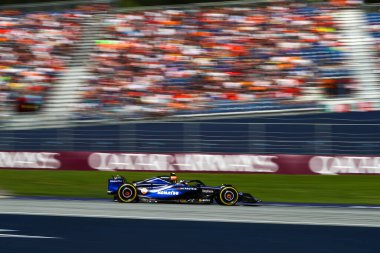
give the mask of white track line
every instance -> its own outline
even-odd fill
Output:
[[[64,214],[58,213],[34,212],[35,213],[23,212],[6,212],[0,211],[0,214],[11,214],[24,215],[47,216],[75,217],[90,218],[108,218],[127,219],[150,220],[155,220],[178,221],[191,221],[214,222],[239,223],[248,223],[255,224],[253,223],[268,224],[275,224],[298,225],[337,226],[362,227],[369,227],[380,228],[380,224],[373,224],[351,223],[346,223],[324,222],[319,222],[293,221],[271,220],[247,220],[231,219],[227,220],[223,219],[214,219],[190,218],[183,217],[183,218],[178,217],[174,218],[168,217],[139,216],[117,215],[107,215],[85,214],[78,214],[68,213]]]
[[[58,237],[54,237],[38,236],[23,235],[9,234],[0,234],[0,237],[16,238],[20,238],[35,239],[62,239]]]

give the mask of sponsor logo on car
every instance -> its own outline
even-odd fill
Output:
[[[179,192],[171,191],[160,191],[158,192],[157,193],[157,194],[162,195],[170,195],[175,196],[179,195]]]
[[[197,190],[197,188],[191,187],[180,187],[179,190]]]
[[[202,193],[212,193],[215,191],[207,189],[202,189]]]
[[[124,181],[121,179],[110,179],[109,182],[112,183],[121,183]]]
[[[140,190],[143,195],[146,195],[144,194],[148,193],[148,189],[147,188],[143,188]]]

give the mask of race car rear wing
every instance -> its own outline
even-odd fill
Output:
[[[120,186],[124,184],[126,180],[125,179],[124,177],[120,176],[114,176],[110,179],[108,179],[108,189],[107,193],[109,194],[113,194],[117,193],[118,190]]]

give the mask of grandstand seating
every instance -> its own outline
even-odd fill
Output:
[[[367,13],[368,27],[369,30],[371,34],[374,38],[376,43],[377,51],[378,56],[380,56],[380,13],[378,12],[369,12],[371,13]],[[379,63],[380,65],[380,62]]]
[[[30,103],[37,108],[45,103],[47,91],[63,94],[54,96],[49,112],[53,115],[52,120],[56,120],[56,113],[66,112],[64,102],[74,105],[79,101],[76,89],[81,91],[82,100],[76,107],[75,117],[80,119],[117,117],[122,118],[138,118],[150,116],[182,115],[304,108],[323,108],[318,102],[332,98],[355,98],[355,89],[368,79],[376,84],[378,79],[366,74],[373,71],[371,63],[357,71],[353,65],[358,64],[351,59],[358,52],[348,52],[348,47],[343,37],[350,33],[346,16],[353,12],[342,13],[345,8],[328,4],[275,3],[245,4],[214,7],[197,7],[132,11],[111,11],[103,6],[101,10],[109,14],[93,15],[94,7],[88,6],[57,13],[52,12],[24,13],[9,11],[0,12],[0,111],[4,101],[22,104]],[[369,28],[379,43],[379,15],[371,12],[368,16]],[[92,77],[84,87],[77,75],[89,76],[88,70],[92,71]],[[356,20],[361,21],[360,10],[355,6],[351,6],[357,15]],[[83,36],[83,18],[88,25],[85,30],[94,29]],[[73,46],[83,47],[81,52],[73,53]],[[68,61],[77,62],[67,69]],[[364,96],[375,89],[363,90]],[[356,38],[359,42],[364,39],[356,34]],[[100,27],[103,31],[95,36]],[[362,55],[361,62],[368,55]]]
[[[43,103],[47,92],[54,84],[58,76],[65,68],[66,63],[70,58],[70,54],[74,44],[80,37],[81,30],[80,25],[82,14],[78,12],[71,12],[49,13],[45,12],[31,13],[23,13],[16,11],[2,11],[0,14],[0,89],[2,102],[9,101],[12,105],[15,101],[19,111],[34,111],[40,107]]]
[[[198,9],[145,11],[111,14],[104,19],[104,38],[96,42],[96,50],[91,59],[94,76],[84,90],[84,100],[77,110],[87,117],[90,113],[134,117],[159,115],[195,113],[223,110],[227,103],[230,108],[235,106],[241,109],[244,105],[262,101],[281,103],[286,100],[286,106],[303,103],[299,101],[308,87],[321,88],[324,98],[349,96],[352,79],[350,69],[346,66],[345,57],[333,17],[334,7],[327,5],[287,4],[274,3],[265,5],[203,8]],[[314,101],[307,101],[308,106]]]
[[[3,150],[55,150],[145,152],[210,152],[316,154],[374,154],[379,148],[377,137],[379,113],[318,114],[323,110],[340,107],[339,111],[367,111],[379,106],[378,100],[365,100],[368,93],[378,97],[378,77],[372,60],[376,61],[372,38],[368,37],[367,27],[376,39],[379,53],[379,14],[368,13],[368,28],[364,11],[356,7],[345,8],[326,5],[264,3],[234,6],[173,8],[139,11],[115,10],[94,14],[91,6],[71,11],[55,13],[31,13],[1,12],[0,17],[0,111],[3,110],[1,101],[27,100],[34,104],[45,104],[45,109],[38,115],[19,115],[2,119],[0,145]],[[122,123],[108,118],[136,118],[172,114],[187,117],[188,121],[141,121]],[[71,108],[77,104],[76,119],[102,119],[104,124],[96,124],[92,121],[71,121]],[[250,111],[267,118],[241,116]],[[315,114],[290,116],[302,111]],[[207,114],[206,119],[193,117],[198,114]],[[45,19],[56,27],[46,27]],[[221,112],[223,117],[207,117]],[[230,118],[224,116],[230,112],[237,114]],[[361,98],[358,94],[357,88],[363,88]],[[46,34],[47,30],[57,35],[51,37]],[[322,107],[331,102],[331,108]],[[48,90],[49,100],[44,102]],[[31,22],[41,22],[37,26]]]

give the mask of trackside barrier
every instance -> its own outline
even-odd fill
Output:
[[[76,170],[115,171],[153,171],[166,172],[170,171],[183,172],[237,173],[256,173],[279,174],[324,174],[328,175],[349,174],[380,174],[380,156],[334,156],[302,155],[281,155],[227,154],[183,153],[112,153],[90,152],[0,152],[0,169],[33,169],[56,170]]]

